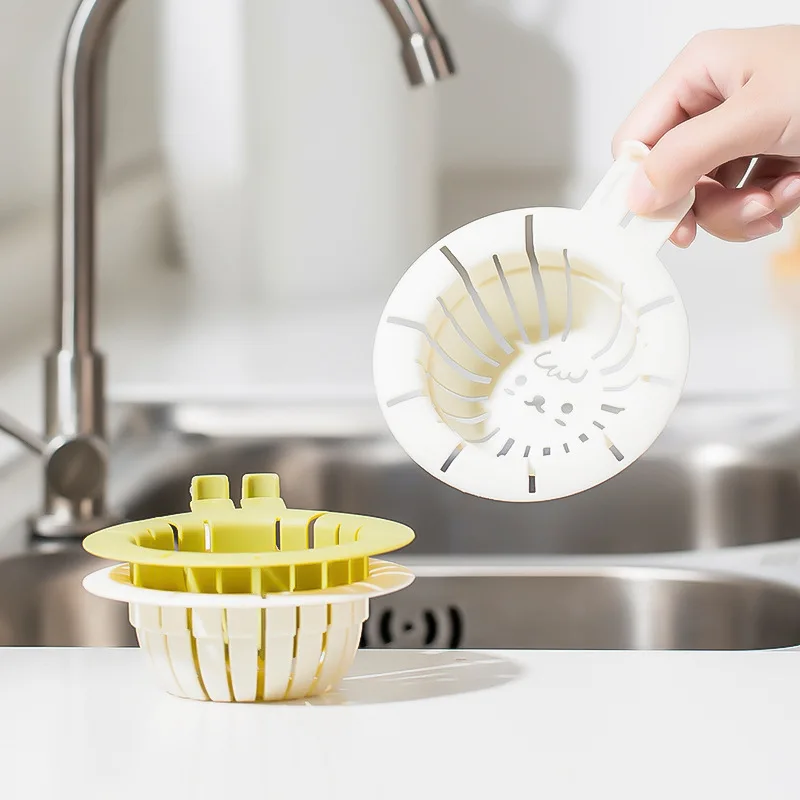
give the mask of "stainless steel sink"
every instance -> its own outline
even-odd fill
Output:
[[[756,650],[800,645],[800,590],[782,584],[686,569],[627,567],[533,567],[501,574],[488,570],[450,570],[435,574],[429,569],[403,592],[373,601],[362,644],[377,647],[458,647],[482,649],[693,650]]]
[[[612,480],[580,495],[546,503],[509,504],[468,496],[434,479],[410,461],[395,443],[384,436],[363,434],[345,438],[276,436],[255,440],[193,439],[188,451],[147,483],[123,506],[124,515],[135,520],[186,509],[191,476],[206,473],[229,474],[236,493],[243,473],[270,471],[280,473],[285,502],[291,507],[359,513],[392,519],[408,524],[418,534],[408,554],[524,554],[531,555],[656,553],[713,549],[791,539],[800,535],[800,485],[796,469],[742,453],[724,460],[703,458],[702,452],[648,454]]]
[[[121,410],[111,454],[111,499],[122,518],[137,519],[186,510],[191,476],[202,473],[228,473],[235,495],[243,472],[275,471],[281,475],[283,495],[289,506],[370,514],[406,522],[417,532],[416,542],[397,557],[412,556],[420,577],[408,590],[375,603],[365,633],[366,646],[506,648],[661,648],[756,649],[800,644],[800,589],[743,579],[642,567],[592,568],[529,566],[509,572],[497,567],[459,571],[452,556],[471,555],[470,563],[535,563],[540,556],[637,555],[644,561],[672,551],[700,551],[795,538],[800,530],[800,490],[796,469],[766,454],[728,448],[724,452],[687,447],[673,451],[657,446],[618,477],[581,495],[544,504],[510,505],[473,498],[443,485],[411,463],[370,414],[357,406],[283,405],[256,411],[239,410],[219,416],[175,407],[141,406]],[[101,565],[74,545],[42,544],[52,552],[36,552],[21,534],[0,537],[0,571],[0,645],[133,645],[125,606],[90,597],[81,587],[82,576]],[[36,504],[35,462],[0,475],[0,507],[32,510]]]
[[[509,649],[597,649],[748,650],[800,645],[800,590],[780,584],[690,570],[629,567],[568,568],[563,567],[531,567],[519,570],[465,570],[425,567],[413,585],[400,593],[372,602],[362,644],[367,647]],[[0,562],[0,646],[135,646],[134,630],[128,625],[126,605],[93,598],[81,588],[82,576],[104,564],[72,548],[61,552],[30,554]]]
[[[135,632],[128,622],[128,605],[100,599],[88,594],[82,587],[82,579],[88,573],[102,567],[106,563],[90,556],[80,549],[71,546],[66,549],[49,553],[30,553],[0,561],[0,646],[45,646],[49,647],[118,646],[136,646]]]

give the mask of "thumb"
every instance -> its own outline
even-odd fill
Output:
[[[721,104],[672,128],[658,140],[632,181],[629,198],[631,209],[637,213],[651,213],[671,205],[687,194],[702,177],[721,165],[744,156],[752,156],[763,153],[775,144],[783,128],[773,115],[763,113],[764,91],[759,87],[755,79],[751,80]]]

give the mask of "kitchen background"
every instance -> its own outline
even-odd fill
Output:
[[[637,98],[695,32],[708,28],[756,26],[800,20],[792,0],[679,0],[654,6],[634,0],[439,0],[430,4],[454,51],[459,75],[427,90],[407,88],[394,34],[375,0],[130,0],[119,21],[110,52],[100,226],[100,347],[108,357],[112,396],[203,394],[243,396],[303,383],[310,390],[369,392],[373,327],[390,288],[415,257],[439,236],[474,217],[515,206],[550,204],[579,205],[609,165],[611,135]],[[4,408],[40,428],[42,354],[50,347],[57,61],[74,0],[3,0],[0,7],[0,399]],[[780,398],[792,387],[792,336],[771,291],[770,260],[792,235],[789,224],[781,235],[743,246],[715,242],[703,235],[686,253],[670,247],[664,254],[687,304],[693,333],[693,360],[688,392],[730,391]],[[17,448],[3,438],[2,455]]]

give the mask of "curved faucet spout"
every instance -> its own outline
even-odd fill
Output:
[[[379,0],[387,12],[401,40],[402,46],[401,54],[409,81],[413,85],[431,84],[455,73],[455,66],[446,40],[438,29],[423,0]]]
[[[106,456],[104,420],[105,410],[103,359],[95,348],[96,165],[101,143],[97,123],[100,91],[105,82],[107,31],[126,0],[81,0],[74,14],[63,45],[59,89],[59,125],[55,345],[47,360],[45,426],[44,440],[17,423],[0,416],[0,429],[13,435],[45,458],[46,495],[44,513],[33,523],[38,534],[49,536],[85,535],[105,521]],[[447,46],[423,0],[380,0],[401,40],[401,54],[410,84],[430,84],[454,72],[454,65]]]

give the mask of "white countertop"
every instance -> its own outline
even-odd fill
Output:
[[[176,699],[155,688],[139,650],[0,649],[0,795],[17,800],[79,797],[83,800],[154,800],[270,797],[285,800],[331,800],[468,797],[534,797],[550,800],[789,800],[798,797],[797,724],[800,714],[800,651],[721,653],[637,652],[577,652],[361,651],[341,689],[319,700],[277,705],[224,705]]]

